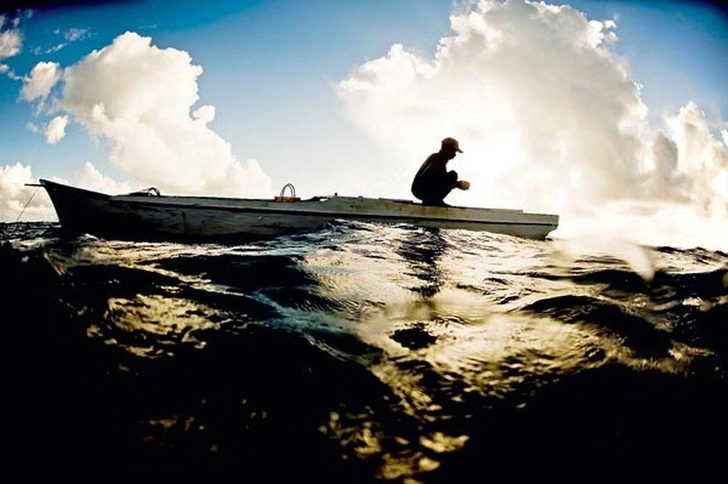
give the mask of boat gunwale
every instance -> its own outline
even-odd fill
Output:
[[[218,205],[196,205],[192,203],[177,203],[167,201],[161,203],[153,197],[137,199],[139,197],[118,196],[124,199],[113,196],[108,201],[143,206],[151,206],[178,209],[190,208],[219,211],[256,213],[272,215],[282,215],[339,218],[358,218],[377,219],[430,221],[462,223],[513,225],[556,226],[558,222],[558,215],[529,213],[516,210],[511,211],[520,215],[550,219],[546,221],[514,221],[492,220],[481,218],[469,218],[445,216],[410,214],[383,214],[367,212],[327,211],[304,209],[288,210],[271,207],[232,206]],[[462,209],[467,207],[446,207]],[[471,210],[490,210],[473,208]],[[172,199],[166,195],[166,200]],[[244,200],[242,199],[226,199],[230,200]],[[269,200],[260,200],[265,203]],[[507,209],[503,210],[508,213]]]

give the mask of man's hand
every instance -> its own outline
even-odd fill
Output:
[[[457,187],[462,190],[468,190],[470,186],[470,184],[469,182],[464,180],[459,180],[461,181],[458,181]]]

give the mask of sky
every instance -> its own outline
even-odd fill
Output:
[[[728,10],[710,2],[666,1],[579,1],[563,2],[433,0],[305,1],[301,0],[197,2],[151,0],[51,2],[9,1],[0,6],[0,222],[58,220],[45,191],[25,185],[45,178],[114,194],[156,186],[163,194],[203,194],[252,198],[271,198],[290,182],[300,197],[332,194],[411,199],[410,182],[420,164],[447,136],[458,139],[463,152],[448,165],[472,184],[469,191],[454,191],[446,201],[453,205],[508,208],[560,214],[558,238],[623,240],[640,244],[728,250]]]

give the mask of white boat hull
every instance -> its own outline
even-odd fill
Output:
[[[340,219],[394,224],[409,224],[440,229],[459,229],[509,234],[527,238],[542,239],[558,227],[558,215],[526,213],[521,210],[426,206],[406,200],[382,199],[343,196],[321,197],[290,202],[267,199],[241,199],[221,197],[153,196],[138,193],[112,196],[42,180],[41,184],[49,193],[62,226],[70,230],[110,238],[135,239],[191,239],[198,240],[272,236],[314,229]]]

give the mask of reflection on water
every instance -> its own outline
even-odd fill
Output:
[[[421,284],[410,289],[420,294],[425,299],[430,298],[440,291],[445,281],[446,276],[440,264],[440,260],[448,249],[448,243],[441,233],[439,229],[409,230],[404,236],[400,246],[395,248],[394,252],[403,258],[411,268],[406,274],[413,276],[419,280]]]
[[[89,335],[103,336],[106,331],[114,335],[108,343],[120,345],[140,356],[161,356],[165,351],[173,350],[175,345],[181,343],[192,343],[203,347],[205,343],[198,340],[194,335],[196,331],[207,329],[219,329],[220,325],[213,311],[190,300],[160,295],[138,295],[133,299],[109,298],[107,302],[108,308],[100,325],[89,325]]]

